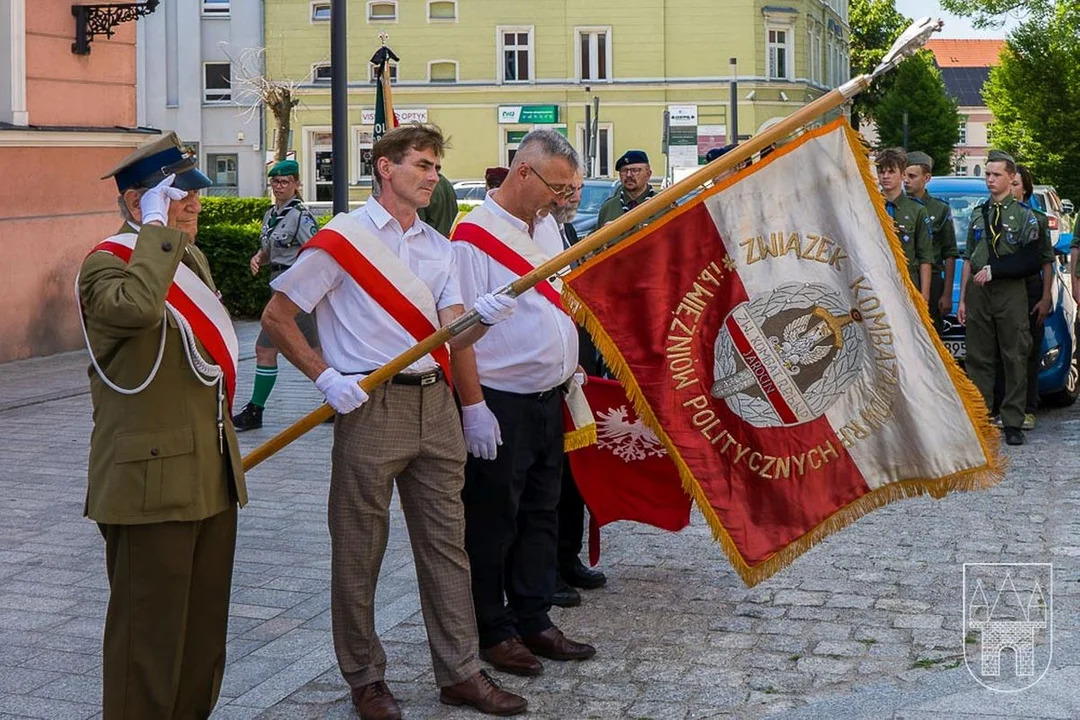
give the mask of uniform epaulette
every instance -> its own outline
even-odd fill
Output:
[[[926,203],[921,199],[914,196],[909,195],[905,195],[908,199],[913,201],[920,205],[925,206]]]

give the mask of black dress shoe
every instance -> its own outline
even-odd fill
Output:
[[[559,569],[559,574],[569,586],[587,590],[603,587],[606,583],[606,576],[602,571],[591,569],[585,566],[578,558],[573,563]]]
[[[552,604],[556,606],[565,608],[576,607],[581,604],[581,597],[578,592],[563,581],[561,577],[557,577],[555,591],[552,597]]]
[[[262,427],[263,423],[262,417],[263,413],[263,408],[254,404],[249,402],[237,415],[233,416],[232,420],[235,430],[240,432],[254,429],[258,429]]]
[[[1017,446],[1024,445],[1026,441],[1023,431],[1019,428],[1015,427],[1005,427],[1004,429],[1006,444],[1012,446]]]

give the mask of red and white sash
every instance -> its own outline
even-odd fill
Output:
[[[178,266],[166,297],[166,303],[187,322],[195,336],[209,353],[224,375],[226,394],[231,408],[235,391],[238,359],[238,341],[228,312],[215,293],[192,269],[182,263]],[[138,237],[135,233],[126,233],[107,238],[92,249],[90,254],[97,252],[104,252],[115,256],[127,263],[130,259]]]
[[[550,258],[529,235],[516,228],[481,205],[473,209],[452,231],[450,240],[469,243],[498,263],[520,277],[531,272]],[[596,443],[596,429],[594,417],[580,385],[571,381],[564,399],[574,427],[564,434],[564,447],[568,451]],[[538,283],[535,288],[539,293],[561,312],[568,315],[561,299],[562,279],[553,276]]]
[[[323,249],[344,269],[363,290],[419,343],[436,332],[439,324],[435,298],[427,284],[356,219],[343,213],[336,216],[301,248],[301,253],[312,248]],[[430,354],[443,370],[448,384],[451,383],[449,347],[444,344]]]

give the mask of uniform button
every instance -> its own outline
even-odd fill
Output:
[[[162,243],[161,247],[163,251],[168,252],[172,251],[173,247],[172,242],[166,241]]]
[[[158,448],[154,447],[150,448],[150,455],[153,456],[158,456],[159,452]]]

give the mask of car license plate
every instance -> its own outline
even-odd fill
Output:
[[[945,340],[944,344],[946,348],[955,359],[964,359],[966,354],[965,347],[965,341],[961,340]]]

